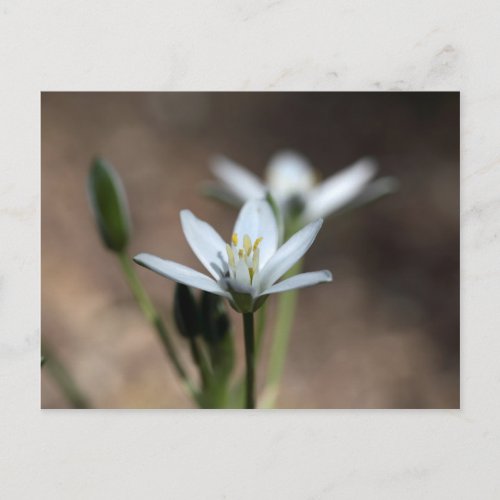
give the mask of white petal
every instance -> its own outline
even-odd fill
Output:
[[[134,261],[140,265],[145,267],[163,276],[180,283],[229,298],[229,294],[225,291],[211,278],[199,272],[188,267],[172,261],[165,260],[150,254],[142,253],[134,257]]]
[[[240,198],[236,196],[231,190],[224,185],[220,183],[212,182],[205,182],[202,187],[202,193],[206,196],[214,199],[237,208],[241,207],[241,202]]]
[[[377,169],[375,160],[369,158],[365,158],[360,160],[353,165],[332,176],[311,191],[306,197],[306,206],[303,215],[304,220],[308,221],[313,220],[319,217],[324,217],[338,210],[351,201],[359,194],[374,175]]]
[[[365,205],[385,196],[397,192],[399,188],[399,181],[393,177],[381,177],[369,183],[362,191],[346,208],[356,208]]]
[[[245,234],[248,234],[253,243],[259,237],[263,238],[259,246],[260,251],[259,260],[261,269],[276,251],[279,237],[276,219],[269,203],[264,200],[253,200],[246,203],[240,211],[233,232],[237,234],[241,242]]]
[[[312,244],[324,220],[321,219],[309,224],[296,233],[280,247],[264,267],[259,273],[254,281],[254,285],[263,291],[272,285],[296,263],[306,252]]]
[[[302,288],[325,282],[330,282],[332,278],[331,272],[327,270],[304,273],[296,275],[275,284],[266,290],[260,293],[260,295],[264,295],[288,291],[290,290]]]
[[[222,156],[217,156],[212,162],[211,168],[215,176],[236,196],[243,202],[248,200],[262,198],[265,194],[265,187],[257,176],[245,168]]]
[[[273,156],[267,168],[266,173],[269,188],[274,197],[281,203],[291,196],[298,194],[303,194],[310,190],[315,184],[315,176],[314,171],[307,159],[297,153],[290,151],[283,151]]]
[[[194,253],[214,278],[219,279],[228,271],[227,261],[226,244],[212,226],[196,217],[190,210],[182,210],[180,214],[181,222],[184,234],[191,248]]]

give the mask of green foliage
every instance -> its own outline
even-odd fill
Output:
[[[177,283],[174,297],[173,312],[176,325],[180,335],[188,341],[192,359],[199,372],[201,384],[201,392],[199,396],[202,408],[223,408],[227,406],[228,402],[229,383],[234,367],[234,345],[230,322],[223,300],[218,296],[204,291],[197,301],[191,287]]]
[[[104,245],[111,250],[115,252],[123,252],[126,248],[130,239],[131,227],[127,201],[125,192],[120,178],[113,168],[102,159],[97,158],[93,161],[88,178],[87,186],[90,203]]]

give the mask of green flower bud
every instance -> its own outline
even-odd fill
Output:
[[[178,331],[184,338],[193,338],[201,333],[200,317],[199,314],[198,306],[191,290],[188,286],[178,283],[176,286],[174,298],[174,317]]]
[[[119,176],[111,166],[100,159],[95,159],[92,164],[88,178],[87,187],[91,208],[94,214],[101,237],[106,247],[115,252],[121,252],[125,250],[129,241],[131,229],[128,206],[125,191]]]

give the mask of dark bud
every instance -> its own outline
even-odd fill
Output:
[[[174,317],[178,331],[184,338],[193,338],[200,334],[201,329],[200,324],[199,310],[191,289],[188,286],[181,284],[176,285],[174,300]]]
[[[230,327],[230,322],[224,306],[223,299],[217,295],[212,294],[208,292],[203,292],[201,299],[201,310],[203,330],[203,336],[208,344],[215,344],[220,342],[225,338],[229,331]]]

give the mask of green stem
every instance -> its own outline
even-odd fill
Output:
[[[276,324],[270,353],[269,364],[266,387],[262,397],[262,406],[266,408],[272,408],[275,404],[278,394],[283,374],[286,357],[293,324],[295,310],[298,294],[296,289],[291,291],[282,293],[279,297]],[[300,273],[302,266],[302,261],[298,261],[289,271],[284,278]]]
[[[80,390],[72,377],[65,367],[47,347],[42,345],[43,366],[49,371],[52,377],[60,387],[64,395],[70,402],[73,407],[79,409],[84,409],[91,408],[86,398]]]
[[[265,302],[256,313],[257,318],[256,325],[256,336],[255,334],[256,342],[256,346],[255,350],[257,359],[259,358],[262,347],[263,340],[265,328],[266,316],[266,310],[267,302]]]
[[[118,254],[122,269],[133,294],[144,315],[156,330],[166,352],[183,384],[184,390],[198,402],[198,397],[197,392],[189,378],[177,354],[174,344],[164,323],[138,278],[130,258],[124,251]]]
[[[254,322],[253,313],[243,313],[244,328],[245,348],[246,370],[246,408],[251,409],[255,408],[255,357],[254,334]]]
[[[258,363],[262,349],[265,328],[266,316],[266,309],[267,303],[266,301],[256,313],[255,342],[255,361],[257,365]],[[237,382],[233,390],[233,396],[236,401],[240,401],[244,399],[243,398],[245,387],[245,381],[246,377],[242,376]]]

